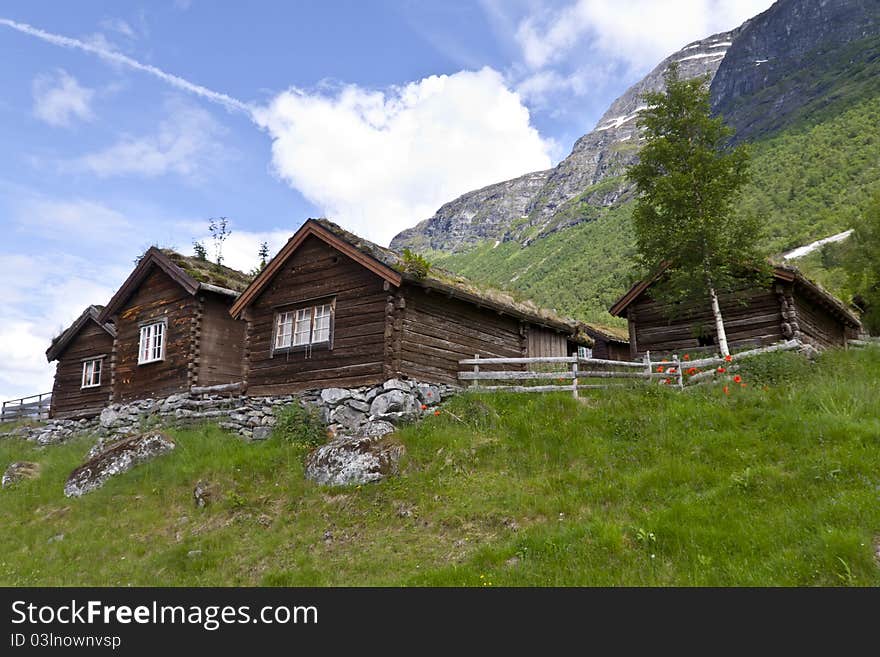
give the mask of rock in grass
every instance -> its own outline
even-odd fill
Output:
[[[398,473],[400,457],[405,453],[404,445],[389,437],[358,437],[342,436],[316,449],[307,456],[305,473],[307,478],[321,485],[338,486],[355,485],[377,481]]]
[[[123,473],[140,464],[167,453],[174,449],[175,444],[171,438],[162,432],[150,432],[130,437],[114,444],[106,450],[98,454],[76,469],[70,474],[64,487],[65,497],[77,497],[101,487],[109,478]]]
[[[2,477],[2,488],[7,488],[24,479],[34,479],[38,477],[40,473],[40,465],[37,463],[21,461],[10,464],[5,471]]]

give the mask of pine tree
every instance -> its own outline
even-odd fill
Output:
[[[656,287],[657,295],[670,302],[707,297],[714,315],[717,343],[723,356],[729,352],[718,295],[766,276],[767,265],[758,250],[759,224],[753,216],[737,220],[731,210],[738,191],[747,179],[748,152],[744,146],[728,147],[732,133],[720,117],[711,117],[707,78],[680,79],[677,64],[671,64],[665,74],[666,92],[652,92],[643,96],[647,106],[639,118],[645,141],[638,160],[627,172],[640,194],[632,216],[640,263],[651,273],[665,268],[663,279]]]

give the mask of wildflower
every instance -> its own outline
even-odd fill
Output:
[[[687,361],[690,360],[689,354],[684,354],[683,356],[683,360]]]
[[[687,374],[692,376],[693,375],[697,373],[697,368],[693,367],[692,367],[687,370]]]
[[[744,382],[739,385],[742,385],[740,386],[744,388],[748,385]]]
[[[733,381],[736,383],[741,383],[742,381],[742,379],[740,375],[736,375],[733,377]]]
[[[423,404],[421,406],[421,410],[427,410],[427,405]]]
[[[676,373],[677,369],[678,368],[672,367],[668,368],[667,367],[666,373],[668,374],[672,373]]]
[[[435,416],[439,416],[440,414],[440,410],[435,410],[434,413]]]
[[[731,362],[732,360],[732,356],[729,354],[725,356],[724,360],[727,362]]]
[[[664,384],[668,384],[667,385],[671,383],[671,379],[668,378],[664,380]]]
[[[723,389],[724,394],[727,395],[729,394],[729,390],[728,386],[724,386]]]
[[[658,366],[657,368],[657,372],[660,373],[661,373],[665,370],[664,369],[662,366]]]
[[[718,373],[725,373],[726,371],[726,369],[724,367],[720,366],[717,369]]]

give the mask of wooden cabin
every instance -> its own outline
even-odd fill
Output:
[[[113,321],[116,331],[110,361],[112,376],[112,401],[127,402],[135,399],[160,398],[188,390],[192,387],[242,382],[245,324],[229,316],[230,306],[250,281],[250,277],[241,272],[200,259],[152,247],[141,258],[133,271],[100,314],[99,322]]]
[[[103,307],[91,305],[69,327],[53,340],[46,353],[48,362],[57,361],[49,414],[50,418],[67,419],[89,418],[99,414],[110,400],[111,386],[110,360],[116,331],[112,323],[98,320]]]
[[[789,339],[798,339],[819,348],[845,345],[847,339],[856,337],[861,326],[857,317],[844,303],[804,276],[794,266],[774,266],[771,285],[765,288],[751,288],[719,297],[729,348],[766,345]],[[635,358],[649,351],[657,354],[686,351],[716,351],[715,326],[708,297],[675,309],[675,313],[651,297],[650,288],[662,276],[662,272],[653,277],[637,283],[611,307],[610,314],[628,319],[631,357]]]
[[[584,330],[594,343],[592,347],[581,347],[580,353],[585,357],[589,357],[613,360],[630,360],[630,348],[627,329],[593,324],[585,324]]]
[[[232,306],[232,315],[247,321],[246,376],[248,394],[257,396],[289,393],[307,389],[374,384],[398,376],[429,382],[458,383],[459,360],[467,358],[570,355],[581,344],[592,344],[576,323],[496,291],[481,290],[464,280],[434,268],[419,273],[418,263],[352,234],[324,219],[310,219],[303,225]]]

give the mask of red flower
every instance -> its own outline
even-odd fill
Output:
[[[729,353],[724,359],[725,361],[730,362],[732,361],[732,357]]]
[[[664,384],[668,384],[667,385],[671,383],[671,380],[668,378],[664,380]]]
[[[726,369],[724,367],[720,366],[717,369],[717,371],[720,373],[725,373],[726,371]]]
[[[684,354],[683,356],[683,360],[687,361],[690,360],[689,354]]]
[[[662,366],[658,366],[657,368],[657,372],[659,373],[663,373],[664,372],[664,368]]]
[[[741,383],[741,385],[740,383],[741,387],[745,388],[747,384],[745,383]]]
[[[729,394],[729,390],[728,386],[724,386],[723,389],[724,394],[727,395]]]
[[[692,367],[687,370],[687,374],[689,375],[693,375],[697,373],[697,368],[693,367]]]
[[[440,414],[440,410],[435,410],[434,413],[435,416],[439,416]]]
[[[668,368],[667,367],[666,373],[676,373],[677,369],[678,368],[672,367]]]
[[[421,406],[421,410],[427,410],[427,405],[423,404]]]
[[[740,375],[736,375],[733,377],[733,381],[736,383],[741,383],[742,379]]]

